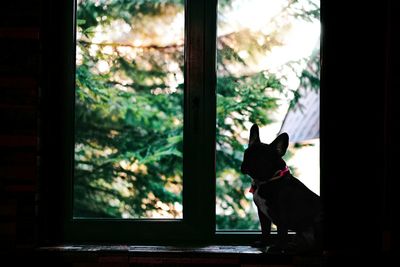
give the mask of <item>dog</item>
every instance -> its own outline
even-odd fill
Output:
[[[259,220],[261,225],[262,239],[257,244],[257,246],[265,246],[283,251],[294,250],[298,252],[303,252],[320,251],[322,247],[322,208],[320,197],[309,189],[299,180],[290,174],[290,171],[285,162],[282,158],[286,152],[289,142],[289,137],[287,133],[282,133],[270,144],[265,144],[260,141],[258,124],[254,124],[250,130],[249,145],[245,151],[241,167],[241,173],[249,175],[252,179],[252,186],[250,190],[253,194],[253,199],[257,207]],[[277,226],[277,241],[271,243],[271,222]],[[288,242],[288,230],[296,231],[296,235],[293,242]]]

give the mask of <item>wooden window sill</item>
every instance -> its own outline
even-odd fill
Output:
[[[200,246],[158,246],[114,245],[63,245],[59,246],[42,247],[38,248],[38,258],[47,261],[51,259],[56,263],[70,263],[86,266],[97,266],[97,264],[108,266],[132,266],[189,266],[194,264],[201,266],[213,265],[216,266],[283,266],[287,267],[292,266],[321,266],[322,257],[310,256],[302,256],[287,254],[265,253],[262,249],[254,248],[250,246],[222,246],[218,245]]]

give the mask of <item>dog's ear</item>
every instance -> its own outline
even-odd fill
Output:
[[[256,144],[262,142],[260,141],[259,132],[259,128],[257,124],[253,124],[250,130],[249,145],[250,146],[254,144]]]
[[[271,145],[277,152],[280,157],[281,157],[285,154],[288,147],[289,141],[289,137],[287,133],[281,133],[271,144]]]

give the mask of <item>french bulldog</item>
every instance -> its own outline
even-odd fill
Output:
[[[245,151],[241,167],[241,173],[249,175],[252,179],[252,186],[250,190],[253,194],[253,198],[258,210],[258,214],[262,232],[262,238],[257,245],[277,249],[280,251],[287,251],[292,250],[300,252],[320,251],[322,247],[322,208],[320,197],[309,189],[299,180],[291,175],[290,171],[285,162],[282,158],[286,152],[289,142],[289,137],[287,133],[282,133],[270,144],[265,144],[260,141],[258,124],[255,124],[251,127],[248,147]],[[276,225],[278,234],[275,242],[271,243],[271,222]],[[293,242],[288,242],[288,230],[296,231],[296,235]]]

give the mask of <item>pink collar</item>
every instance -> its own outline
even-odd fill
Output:
[[[289,168],[288,166],[284,166],[286,167],[282,170],[278,170],[275,174],[276,175],[269,180],[273,180],[272,179],[274,180],[284,176],[285,175],[290,172]]]
[[[284,166],[286,167],[282,170],[278,170],[274,175],[274,176],[267,181],[266,181],[267,183],[275,180],[279,179],[284,176],[288,173],[290,173],[290,170],[288,166]],[[255,185],[256,184],[252,183],[251,188],[249,190],[250,193],[254,193],[255,189]]]

